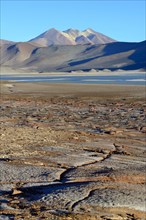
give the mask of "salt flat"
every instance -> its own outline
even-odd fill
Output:
[[[146,130],[145,123],[145,86],[93,85],[65,84],[31,83],[27,83],[9,82],[1,81],[1,115],[0,119],[1,127],[0,158],[1,173],[0,174],[0,199],[1,203],[0,216],[3,220],[5,217],[17,219],[35,219],[39,218],[50,219],[92,219],[120,219],[145,219],[145,203],[144,199],[145,185],[145,134]]]

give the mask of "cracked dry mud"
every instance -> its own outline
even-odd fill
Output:
[[[124,219],[131,220],[145,219],[145,200],[144,196],[145,190],[145,134],[146,130],[145,123],[145,116],[146,106],[143,98],[108,98],[100,99],[95,96],[90,98],[82,96],[56,96],[52,97],[33,95],[4,94],[1,99],[1,116],[0,120],[1,126],[0,159],[0,200],[1,204],[0,213],[0,219],[54,219],[58,220],[65,219],[102,219],[120,220]]]

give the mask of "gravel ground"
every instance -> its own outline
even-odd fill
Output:
[[[50,95],[47,90],[44,96],[43,92],[39,94],[34,91],[35,85],[30,92],[28,84],[27,92],[24,88],[24,93],[18,93],[20,84],[13,87],[6,86],[7,91],[2,90],[1,105],[0,109],[1,113],[0,121],[1,125],[0,160],[0,200],[1,204],[0,213],[0,219],[86,219],[97,219],[101,220],[106,219],[116,220],[125,219],[130,220],[145,219],[145,202],[144,198],[145,186],[145,135],[146,131],[145,122],[145,118],[146,106],[144,100],[142,86],[138,94],[136,90],[130,92],[125,88],[125,92],[121,94],[123,87],[119,87],[119,92],[113,97],[113,91],[110,91],[111,87],[107,87],[105,94],[102,90],[102,96],[92,88],[93,91],[88,96],[84,89],[73,95],[72,92],[67,95]],[[109,96],[106,95],[109,88]],[[39,92],[42,85],[40,83]],[[1,87],[5,86],[5,82]]]

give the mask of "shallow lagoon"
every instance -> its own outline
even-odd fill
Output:
[[[130,74],[124,73],[126,74],[116,75],[111,75],[107,76],[103,75],[104,76],[90,75],[92,76],[86,75],[80,76],[74,75],[76,76],[70,75],[57,76],[49,75],[41,75],[33,76],[23,75],[19,76],[14,74],[15,75],[1,75],[1,80],[12,80],[18,82],[39,82],[58,83],[71,83],[90,84],[116,84],[135,85],[145,85],[146,81],[146,74],[142,73],[138,73]]]

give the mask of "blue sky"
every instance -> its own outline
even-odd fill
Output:
[[[145,0],[112,0],[114,1],[106,0],[91,0],[81,1],[77,0],[71,1],[62,1],[60,0],[56,1],[24,0],[26,1],[20,0],[15,1],[11,0],[1,0],[1,34],[0,38],[15,41],[27,41],[53,27],[59,30],[64,30],[72,28],[83,30],[89,27],[95,30],[119,41],[133,42],[137,42],[145,40],[145,36],[146,32],[145,27],[146,26],[145,21],[146,11]]]

